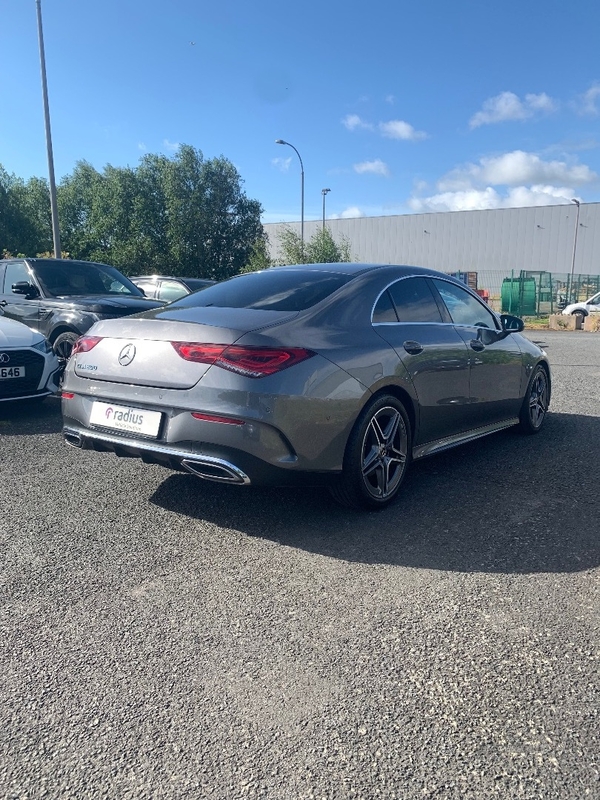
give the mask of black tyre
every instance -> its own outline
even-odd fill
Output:
[[[524,398],[520,413],[520,421],[519,426],[521,431],[527,434],[534,434],[540,431],[547,414],[550,396],[550,389],[548,375],[546,371],[543,367],[538,365],[534,370],[528,385],[527,391]]]
[[[53,351],[63,366],[65,365],[69,358],[74,345],[79,337],[77,333],[70,331],[59,334],[53,343]]]
[[[587,315],[587,312],[582,309],[577,309],[571,313],[574,316],[579,316],[582,318],[582,322],[583,321]]]
[[[349,438],[345,455],[342,474],[338,482],[330,487],[331,495],[342,505],[359,509],[378,510],[386,507],[396,498],[410,462],[411,446],[411,433],[409,420],[403,405],[395,396],[384,395],[375,398],[360,414]]]

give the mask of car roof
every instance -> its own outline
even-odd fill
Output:
[[[188,280],[198,280],[214,282],[210,279],[206,278],[195,278],[179,276],[175,276],[158,274],[152,274],[150,275],[136,275],[130,278],[130,280],[142,280],[140,279],[149,280],[175,280],[179,281],[184,282]]]
[[[405,265],[374,263],[348,262],[338,262],[334,263],[324,263],[285,265],[268,268],[274,270],[285,270],[289,269],[334,272],[351,276],[356,276],[364,273],[373,272],[379,270],[393,270],[401,276],[406,275],[433,275],[438,276],[443,274],[436,270],[422,267]],[[444,277],[450,277],[445,274]]]
[[[86,265],[92,265],[117,269],[117,268],[105,263],[79,259],[66,259],[44,258],[37,258],[17,256],[0,260],[0,264],[17,261],[24,261],[35,265],[39,263],[57,265],[71,265],[75,264]]]

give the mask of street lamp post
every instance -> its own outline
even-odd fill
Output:
[[[570,276],[570,286],[569,288],[570,302],[576,302],[578,298],[573,299],[573,287],[575,263],[577,242],[579,224],[580,206],[580,202],[574,198],[570,201],[577,206],[576,219],[573,246],[571,267]]]
[[[322,224],[323,234],[325,230],[325,209],[326,195],[332,190],[328,188],[325,188],[320,191],[322,191],[323,203]]]
[[[41,0],[36,0],[41,73],[47,150],[52,225],[54,252],[54,258],[61,258],[61,249],[56,190],[50,122],[48,96],[46,74],[44,45],[42,25],[41,6]]]
[[[304,171],[302,159],[296,147],[290,143],[281,139],[276,139],[277,144],[290,146],[296,153],[300,161],[301,173],[301,247],[302,257],[304,260]]]

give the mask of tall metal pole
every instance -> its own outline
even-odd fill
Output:
[[[54,258],[61,258],[61,248],[58,215],[56,191],[50,121],[44,49],[41,9],[41,0],[36,0],[39,45],[45,124],[49,178],[54,254]]]
[[[323,234],[325,231],[325,204],[326,196],[331,190],[328,188],[324,188],[323,190],[322,188],[323,203],[322,224]]]
[[[576,199],[572,199],[571,202],[577,205],[576,219],[573,246],[571,267],[570,276],[570,288],[569,293],[571,296],[569,302],[577,302],[577,298],[573,299],[572,295],[573,289],[574,274],[576,253],[577,241],[579,224],[580,206],[580,202]]]
[[[301,249],[302,259],[304,262],[304,171],[302,159],[296,147],[290,143],[281,139],[277,139],[276,142],[278,144],[290,146],[296,153],[299,159],[301,168]]]

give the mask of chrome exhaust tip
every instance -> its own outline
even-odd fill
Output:
[[[181,465],[189,472],[203,479],[224,483],[228,483],[246,485],[250,483],[250,480],[244,472],[230,463],[220,459],[190,459],[186,458],[181,461]]]
[[[63,434],[66,443],[73,447],[79,448],[83,448],[83,443],[81,435],[78,433],[73,431],[65,430]]]

